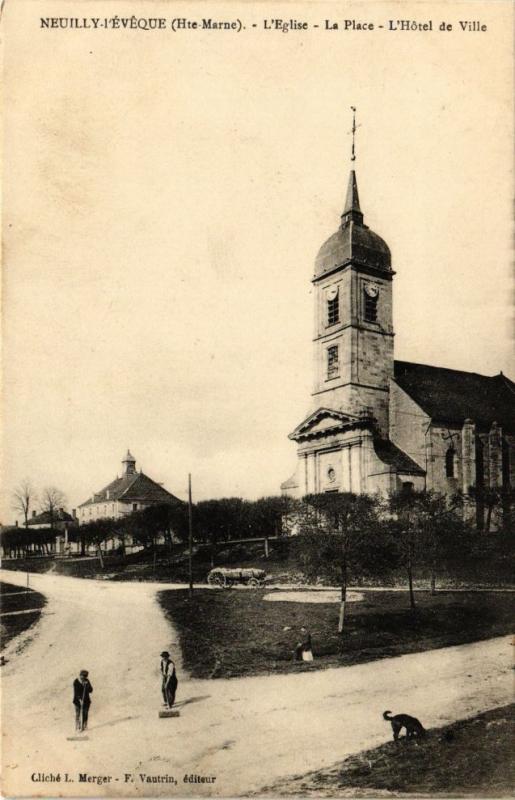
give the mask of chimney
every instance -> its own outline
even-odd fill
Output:
[[[36,516],[36,510],[32,510],[32,518],[35,518]]]
[[[77,518],[76,509],[74,508],[71,513],[72,517],[75,519]]]
[[[18,527],[18,520],[15,520],[15,527]]]

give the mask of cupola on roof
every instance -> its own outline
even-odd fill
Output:
[[[350,262],[374,268],[387,272],[391,272],[391,256],[389,248],[383,239],[371,230],[363,223],[363,214],[360,207],[357,183],[355,171],[351,170],[349,178],[345,207],[341,219],[341,224],[337,232],[332,235],[321,247],[315,260],[315,279],[321,277]]]
[[[124,472],[126,475],[131,474],[136,474],[135,464],[136,466],[136,461],[134,457],[131,453],[129,448],[125,457],[122,461],[122,465],[124,466]]]

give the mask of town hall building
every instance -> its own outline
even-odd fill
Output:
[[[153,505],[181,503],[179,499],[166,490],[161,484],[157,483],[141,471],[136,471],[136,460],[129,450],[122,461],[122,474],[98,492],[94,493],[83,503],[77,507],[77,517],[79,525],[99,519],[119,519],[131,513],[142,510]]]
[[[345,205],[338,230],[322,246],[316,258],[313,281],[315,312],[314,349],[314,381],[311,412],[289,436],[297,445],[297,470],[281,487],[283,493],[297,497],[320,492],[389,493],[403,488],[428,489],[451,495],[459,491],[471,498],[465,508],[482,525],[485,493],[515,485],[515,384],[501,373],[491,377],[478,374],[394,360],[394,337],[392,313],[392,289],[394,274],[388,244],[365,224],[359,200],[355,170],[350,175]]]

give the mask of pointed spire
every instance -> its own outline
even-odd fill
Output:
[[[358,224],[363,224],[363,215],[360,208],[359,198],[356,175],[355,171],[351,170],[349,177],[345,206],[342,216],[342,225],[346,225],[348,222],[352,221]]]
[[[346,202],[344,212],[345,213],[351,210],[361,212],[359,201],[357,182],[355,170],[351,170],[349,177],[349,181],[347,191]]]

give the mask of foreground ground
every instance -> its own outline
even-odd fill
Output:
[[[3,794],[13,796],[161,796],[208,795],[231,796],[259,790],[293,775],[330,766],[350,755],[385,744],[391,735],[381,716],[386,707],[420,716],[430,729],[512,702],[512,647],[509,637],[310,673],[213,680],[190,680],[182,665],[176,635],[155,601],[160,584],[95,582],[45,575],[31,577],[31,584],[49,599],[29,647],[20,649],[16,639],[5,649],[10,661],[2,668],[3,696]],[[72,680],[82,668],[88,669],[94,689],[88,740],[71,741],[66,738],[73,733]],[[179,672],[179,719],[159,719],[160,697],[159,654],[164,647],[173,653]],[[26,576],[9,573],[8,580],[22,587]],[[216,779],[202,782],[195,777]]]
[[[42,595],[29,588],[24,588],[4,582],[0,582],[1,641],[0,646],[2,651],[12,639],[35,624],[39,619],[46,601]]]
[[[226,677],[319,669],[331,666],[359,664],[373,660],[473,641],[511,632],[515,612],[515,593],[463,593],[441,592],[433,596],[426,592],[416,592],[417,611],[412,614],[406,592],[360,591],[362,601],[348,603],[344,637],[337,634],[339,603],[269,602],[263,598],[274,596],[268,591],[259,589],[238,591],[210,590],[196,590],[191,602],[186,591],[160,592],[158,598],[166,614],[178,632],[185,666],[194,677],[205,678],[215,673],[217,677]],[[306,626],[311,631],[315,661],[309,664],[293,661],[294,647],[302,637],[301,626]]]
[[[511,705],[432,731],[422,741],[402,739],[348,758],[335,766],[288,779],[263,790],[259,794],[328,797],[357,792],[367,795],[388,792],[453,796],[469,795],[494,797],[511,796],[515,785],[515,760],[513,750],[515,739],[515,706]]]

